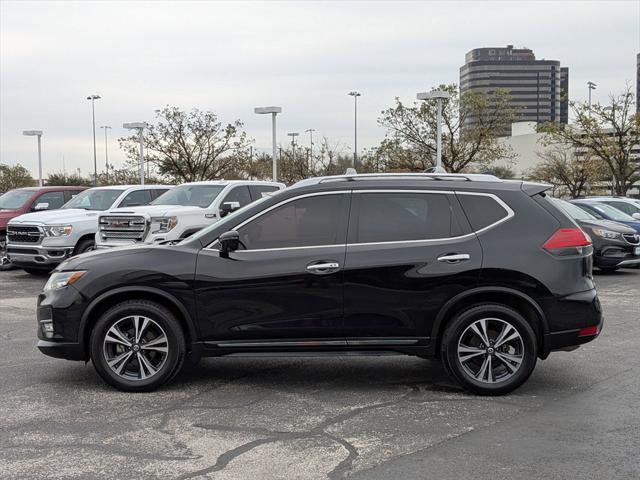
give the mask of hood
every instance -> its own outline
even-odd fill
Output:
[[[141,245],[134,245],[126,247],[121,247],[110,249],[101,249],[95,250],[76,256],[71,257],[59,265],[56,270],[60,271],[71,270],[80,270],[89,268],[94,261],[101,261],[104,257],[113,258],[143,253],[153,248],[157,248],[158,247],[143,244]]]
[[[577,220],[577,221],[581,227],[592,228],[601,228],[612,231],[617,233],[626,234],[632,234],[636,233],[636,230],[625,224],[609,220],[602,220],[594,219],[592,220]]]
[[[61,209],[57,210],[54,210],[30,213],[19,216],[10,221],[12,224],[19,223],[30,223],[53,224],[70,224],[87,219],[97,218],[101,211],[78,209]]]
[[[148,206],[128,207],[118,208],[110,210],[108,213],[114,213],[126,215],[127,214],[145,214],[151,217],[172,216],[178,216],[199,213],[203,214],[207,213],[207,209],[194,206],[166,205],[146,205]]]

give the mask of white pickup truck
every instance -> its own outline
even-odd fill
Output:
[[[133,208],[117,208],[99,216],[99,229],[95,238],[96,248],[105,248],[144,243],[151,244],[185,238],[217,221],[229,213],[272,193],[285,188],[285,184],[274,182],[233,180],[229,181],[220,180],[186,183],[175,187],[155,200],[150,205]]]
[[[98,227],[98,218],[99,212],[118,207],[130,207],[148,204],[173,187],[162,185],[134,185],[132,186],[110,186],[91,188],[78,194],[57,210],[29,213],[13,218],[7,225],[7,256],[12,264],[32,274],[45,274],[70,256],[94,249],[94,240]]]

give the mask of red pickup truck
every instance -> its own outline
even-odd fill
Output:
[[[28,187],[11,190],[0,196],[0,265],[5,264],[6,231],[8,222],[12,219],[20,215],[27,213],[45,210],[50,210],[59,208],[77,194],[89,187],[75,186],[52,186],[50,187]]]

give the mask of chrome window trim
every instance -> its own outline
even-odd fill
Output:
[[[317,245],[294,247],[286,247],[263,249],[256,249],[240,250],[245,253],[311,249],[345,247],[366,247],[380,245],[410,245],[440,243],[447,241],[454,242],[467,239],[481,234],[509,220],[515,216],[514,211],[501,199],[495,194],[483,192],[464,192],[449,190],[405,189],[364,189],[362,190],[346,190],[310,193],[293,197],[278,203],[238,224],[231,230],[236,230],[266,213],[282,205],[298,199],[314,196],[349,193],[353,194],[366,193],[411,193],[457,195],[486,196],[491,198],[506,210],[507,215],[499,220],[481,229],[466,234],[453,237],[444,237],[433,239],[423,239],[398,241],[366,242],[326,245]],[[217,239],[204,248],[216,250],[212,246],[218,243]]]

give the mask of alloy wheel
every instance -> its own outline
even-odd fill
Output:
[[[516,328],[505,320],[494,318],[484,318],[475,321],[464,330],[458,341],[457,352],[459,362],[466,374],[476,381],[491,384],[505,381],[513,377],[520,368],[524,359],[525,353],[524,341]]]
[[[108,329],[103,342],[103,351],[106,362],[110,369],[118,376],[128,380],[136,381],[149,379],[158,373],[165,364],[169,350],[168,338],[165,332],[157,322],[145,316],[134,315],[125,317],[117,321]]]

